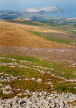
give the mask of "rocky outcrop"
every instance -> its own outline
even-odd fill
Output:
[[[18,98],[16,95],[14,98],[10,99],[3,99],[5,100],[1,99],[0,100],[0,108],[76,108],[76,106],[73,106],[67,103],[74,101],[72,100],[76,100],[76,95],[74,95],[70,93],[64,94],[66,93],[59,94],[55,92],[50,94],[51,93],[43,92],[44,91],[40,92],[29,92],[27,89],[26,93],[32,95],[30,97],[26,96],[25,98]]]

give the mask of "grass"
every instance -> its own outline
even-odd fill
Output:
[[[76,34],[76,25],[70,24],[65,24],[67,23],[63,24],[54,24],[49,26],[54,28],[52,29],[62,30],[66,31],[70,33]],[[75,36],[75,35],[74,34],[74,36]]]
[[[59,44],[52,42],[51,42],[47,40],[42,37],[38,36],[40,37],[35,36],[35,34],[30,33],[29,30],[34,29],[37,31],[41,29],[42,28],[44,28],[39,26],[39,27],[34,26],[26,25],[19,24],[6,22],[0,21],[0,46],[4,46],[17,47],[21,47],[36,48],[47,48],[51,47],[49,48],[57,46],[56,47],[58,46],[56,45],[61,46]],[[62,46],[64,46],[63,44]]]
[[[57,35],[56,33],[57,36],[54,36],[55,34],[52,34],[52,37],[51,35],[49,36],[48,36],[44,33],[37,32],[33,31],[29,31],[32,33],[36,35],[37,36],[39,36],[45,38],[47,40],[55,42],[60,43],[71,45],[75,46],[76,45],[75,40],[69,40],[66,36],[66,39],[64,39],[58,38],[58,33]],[[51,34],[51,33],[50,32],[50,34]]]
[[[47,47],[52,46],[50,47],[56,46],[57,48],[56,42],[57,43],[59,44],[62,43],[60,44],[65,44],[69,45],[76,46],[76,38],[74,38],[76,34],[76,27],[75,27],[71,25],[65,24],[67,25],[62,24],[58,25],[58,24],[51,25],[47,23],[46,24],[37,22],[26,21],[20,20],[21,21],[14,20],[10,21],[13,22],[14,22],[14,24],[13,25],[13,23],[12,24],[11,29],[13,29],[11,32],[9,28],[9,31],[7,31],[5,30],[3,34],[2,32],[1,35],[2,33],[4,38],[5,38],[4,33],[5,33],[7,35],[7,41],[5,41],[5,42],[2,40],[4,43],[4,45],[15,46],[23,46],[21,45],[28,47],[30,47],[32,42],[32,48],[33,47]],[[50,34],[50,35],[51,36],[47,36],[46,33],[46,32]],[[21,25],[21,26],[18,24],[16,23],[24,24],[26,25]],[[10,37],[10,33],[12,37],[13,34],[15,36],[13,37],[14,38]],[[17,39],[16,35],[20,36],[19,37],[19,39]],[[61,34],[61,38],[59,38],[59,34]],[[66,37],[64,36],[62,36],[66,34],[67,33]],[[47,41],[53,42],[52,44]],[[15,23],[16,28],[12,26],[15,26],[14,25]],[[4,26],[6,27],[6,23]],[[70,37],[70,35],[71,34],[72,37]],[[3,28],[3,30],[6,29],[4,28]],[[9,23],[7,22],[6,22],[7,24]],[[70,38],[70,39],[69,41],[69,36]],[[31,40],[31,43],[30,41],[28,40]],[[60,47],[62,46],[60,45],[59,45]],[[54,32],[51,31],[53,30]],[[35,37],[38,36],[40,37]],[[9,40],[10,38],[10,41],[8,41]],[[16,42],[14,41],[17,40]],[[1,26],[3,27],[3,25]],[[26,37],[25,35],[26,33]],[[56,37],[55,35],[56,33]],[[55,41],[56,43],[54,43]],[[49,32],[50,30],[50,33]],[[30,44],[27,44],[28,43]],[[41,45],[42,44],[44,45]],[[50,45],[47,45],[48,44]],[[53,43],[53,46],[52,45]]]
[[[44,74],[43,78],[43,82],[47,82],[45,81],[49,82],[50,80],[53,84],[53,91],[61,92],[68,93],[72,93],[76,94],[76,90],[75,86],[76,88],[76,83],[66,81],[66,82],[63,80],[54,76],[52,76],[48,74]],[[49,80],[48,81],[48,79],[49,79]]]
[[[74,39],[76,32],[76,31],[75,28],[76,30],[75,26],[67,25],[69,24],[63,25],[65,24],[61,25],[63,24],[58,25],[58,24],[51,25],[46,23],[45,26],[43,22],[43,24],[41,23],[40,22],[38,26],[38,23],[34,22],[31,23],[30,21],[14,21],[16,24],[16,22],[29,25],[29,26],[33,25],[31,26],[37,25],[35,26],[40,28],[38,28],[32,27],[33,30],[30,29],[30,28],[26,31],[30,32],[36,36],[38,36],[47,40],[58,43],[66,44],[76,46],[75,37]],[[50,37],[49,35],[48,37],[44,31],[43,27],[47,27],[48,29],[45,28],[45,31],[47,31],[47,33],[49,33],[48,30],[52,30],[50,31]],[[72,37],[73,38],[69,40],[69,35],[70,33]],[[59,36],[58,32],[59,30],[59,34],[60,33],[62,38],[59,38],[58,34]],[[63,34],[64,36],[66,32],[67,34],[65,38],[62,37],[64,37]],[[55,30],[53,34],[52,31],[53,30]],[[55,35],[56,33],[56,37]]]
[[[76,78],[76,75],[74,74],[76,70],[76,68],[74,67],[68,67],[70,66],[66,63],[62,62],[60,62],[55,63],[57,62],[51,64],[52,69],[53,67],[56,72],[53,73],[59,76],[63,77],[67,79]]]
[[[71,84],[73,83],[63,82],[65,83],[61,83],[59,84],[58,82],[58,84],[54,86],[54,89],[58,91],[58,92],[62,92],[69,93],[67,92],[72,93],[76,94],[76,88],[73,87],[76,87],[76,85]]]
[[[45,67],[49,67],[47,68],[51,67],[50,62],[45,60],[41,60],[35,57],[27,56],[8,56],[6,57],[18,60],[22,60],[26,61],[30,62],[29,61],[34,65],[39,65]]]
[[[20,65],[27,66],[28,67],[29,65],[29,68],[25,68],[16,66],[17,67],[12,68],[14,67],[11,67],[7,66],[9,67],[1,66],[0,67],[0,72],[4,72],[8,74],[13,74],[15,76],[20,75],[24,75],[26,78],[26,76],[31,77],[36,77],[37,75],[37,78],[41,77],[41,74],[37,71],[32,69],[32,67],[36,66],[41,66],[45,68],[49,68],[44,71],[48,72],[49,70],[50,73],[54,73],[55,75],[63,77],[68,79],[75,78],[76,78],[76,73],[75,75],[76,68],[74,67],[69,67],[69,64],[62,62],[54,62],[50,63],[49,61],[37,59],[38,58],[27,56],[5,56],[8,58],[16,59],[16,61],[14,62],[16,62]],[[26,62],[22,63],[18,60],[28,61]],[[50,71],[50,67],[51,68],[55,69],[52,71]],[[40,67],[38,68],[40,71]],[[7,61],[6,59],[5,63]],[[42,69],[43,71],[45,70],[43,69]],[[37,69],[36,67],[34,68]]]
[[[32,21],[24,20],[20,20],[16,19],[18,20],[7,20],[10,22],[15,23],[24,24],[36,26],[41,26],[45,24],[43,23],[36,22]]]
[[[25,78],[33,78],[33,77],[37,79],[41,77],[41,74],[38,72],[32,69],[28,68],[29,69],[25,68],[27,69],[20,67],[13,67],[15,68],[6,66],[0,66],[0,70],[1,74],[2,72],[10,75],[11,74],[14,76],[23,76],[23,74]]]
[[[28,56],[5,56],[5,58],[8,58],[3,61],[3,62],[7,63],[9,62],[9,58],[11,59],[15,59],[15,61],[17,64],[18,65],[28,66],[30,68],[25,68],[17,66],[13,67],[7,66],[0,66],[0,73],[2,73],[2,72],[9,75],[13,74],[11,75],[16,76],[20,76],[22,80],[20,81],[21,80],[14,80],[10,82],[9,83],[11,86],[12,87],[17,89],[18,88],[22,89],[27,90],[27,89],[31,91],[31,90],[34,91],[38,90],[39,91],[43,90],[44,91],[48,91],[48,92],[52,91],[51,86],[47,84],[44,83],[51,81],[54,87],[53,90],[54,92],[54,90],[58,92],[58,91],[61,92],[67,92],[76,93],[76,84],[72,82],[64,82],[66,81],[59,79],[61,78],[55,77],[58,76],[63,77],[67,79],[75,79],[76,77],[76,68],[74,67],[69,67],[69,64],[62,62],[54,62],[50,63],[50,62],[45,60],[41,60],[37,58]],[[42,82],[40,83],[37,82],[32,80],[23,80],[25,78],[31,78],[42,79]],[[38,69],[45,72],[45,74],[41,74],[39,71],[31,69],[33,68]],[[40,65],[41,66],[45,68],[48,68],[46,69],[40,69]],[[5,85],[8,84],[5,82],[0,82]],[[18,94],[17,90],[16,92],[15,90],[15,94]],[[20,61],[27,61],[22,63]],[[53,76],[51,74],[53,74],[57,76]],[[33,67],[35,66],[39,66],[39,67]],[[53,70],[51,70],[49,69],[53,68]],[[46,73],[49,72],[50,72],[50,74]],[[2,61],[2,58],[1,59]]]
[[[57,76],[63,77],[67,79],[76,79],[76,67],[69,67],[69,64],[62,62],[52,62],[50,63],[49,61],[37,59],[38,58],[27,56],[5,56],[5,59],[0,59],[0,62],[7,63],[17,63],[17,66],[13,67],[9,66],[11,65],[5,66],[0,66],[0,73],[2,73],[2,72],[9,75],[10,77],[11,73],[13,76],[20,76],[22,80],[13,80],[8,83],[6,82],[0,82],[0,84],[6,85],[9,84],[12,88],[21,89],[20,91],[15,90],[15,95],[17,95],[20,93],[23,93],[22,90],[27,90],[27,89],[31,91],[44,91],[51,92],[53,91],[69,93],[67,92],[75,93],[76,95],[76,84],[73,82],[66,82],[57,77],[50,75],[53,74]],[[6,23],[3,25],[2,23],[1,28],[2,32],[3,31],[1,36],[0,36],[2,40],[1,41],[2,44],[6,46],[11,46],[13,45],[18,46],[22,46],[30,47],[33,43],[32,47],[38,47],[36,48],[43,46],[44,48],[49,46],[53,44],[55,43],[53,43],[49,44],[50,41],[52,41],[54,42],[73,45],[73,41],[70,41],[66,39],[60,39],[53,37],[48,37],[41,34],[40,31],[36,32],[35,31],[31,31],[30,26],[28,28],[20,25],[21,26],[16,25],[16,26],[11,24],[11,27],[9,26],[10,24],[11,23]],[[26,81],[22,79],[24,78],[31,78],[42,79],[42,82],[40,83],[37,82],[32,80],[28,80]],[[3,96],[2,91],[0,91],[0,97],[4,98],[3,99],[11,97],[11,99],[14,95],[10,94],[8,95],[4,95]],[[45,72],[45,74],[42,74],[38,71],[33,69],[33,67],[36,69],[38,69]],[[51,88],[51,85],[47,84],[44,83],[48,82],[52,82],[53,86],[53,88]],[[19,65],[20,65],[26,66],[30,68],[27,68],[19,67]],[[68,31],[70,34],[72,30],[70,28],[65,31]],[[49,69],[41,69],[40,66],[47,68]],[[19,60],[26,61],[21,63],[21,61]],[[50,70],[50,68],[52,68],[55,70]],[[5,40],[4,41],[6,35],[7,39]],[[14,61],[10,59],[15,59],[15,61]],[[33,66],[38,66],[39,66],[38,68]],[[11,36],[13,35],[12,39],[11,40]],[[47,42],[46,41],[46,40],[51,40]],[[64,31],[66,30],[63,27]],[[36,29],[35,29],[36,31],[38,30]],[[75,32],[75,31],[76,30],[72,31]],[[37,37],[38,35],[39,37],[39,38]],[[27,44],[30,43],[32,43],[31,44]],[[22,98],[24,96],[23,94]],[[8,28],[7,25],[7,24],[8,24]],[[44,45],[47,44],[49,45]],[[57,48],[57,43],[56,46]],[[47,73],[49,72],[50,74]],[[34,29],[33,27],[32,29]],[[19,35],[19,39],[18,37]],[[46,39],[43,39],[44,38]],[[17,41],[14,41],[15,40]],[[29,43],[26,43],[27,42]]]
[[[45,81],[49,82],[50,80],[53,84],[53,91],[62,92],[68,93],[72,93],[76,94],[76,90],[75,86],[76,88],[76,83],[71,82],[67,82],[66,80],[66,82],[63,80],[54,76],[52,76],[48,74],[44,74],[43,78],[43,82],[47,82]],[[48,79],[49,79],[49,80],[48,81]]]
[[[0,96],[3,94],[1,89],[0,92]]]
[[[39,35],[40,31],[41,33],[42,31],[45,35],[46,32],[50,33],[48,32],[52,33],[53,32],[57,34],[58,33],[65,34],[65,32],[52,29],[52,31],[48,26],[48,24],[46,28],[46,26],[38,26],[26,25],[14,23],[6,22],[7,21],[3,22],[5,21],[0,21],[0,35],[1,33],[0,38],[0,46],[4,46],[15,47],[20,47],[35,48],[45,48],[60,47],[65,47],[65,46],[67,47],[68,45],[63,42],[66,41],[66,38],[65,41],[64,39],[62,44],[60,41],[58,43],[56,38],[56,41],[55,38],[51,39],[52,40],[45,38],[44,39],[44,35],[42,36]],[[31,30],[34,31],[36,31],[34,32],[36,33],[31,33]],[[37,33],[35,32],[39,32],[39,33]]]
[[[4,85],[4,86],[8,84],[6,81],[0,81],[0,84]]]
[[[0,62],[9,63],[13,62],[13,60],[9,59],[5,59],[7,58],[3,59],[0,59]]]
[[[71,93],[75,93],[76,95],[76,89],[71,87],[68,87],[64,85],[59,85],[57,86],[56,86],[55,90],[57,90],[58,92],[62,92],[69,93],[67,92]]]
[[[14,80],[16,81],[12,81],[9,83],[11,87],[18,89],[20,89],[32,91],[34,92],[35,91],[45,91],[50,92],[51,90],[51,89],[50,85],[45,84],[43,83],[39,83],[35,81],[32,80],[28,81],[30,80],[24,81],[21,80],[21,81],[16,80],[18,81]]]
[[[12,94],[2,94],[0,97],[3,99],[10,99],[14,97],[16,95]]]

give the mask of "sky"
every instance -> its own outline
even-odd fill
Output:
[[[68,8],[72,8],[76,7],[76,0],[0,0],[0,10],[20,10],[28,8],[38,8],[50,6],[58,6],[64,8],[62,7]],[[70,7],[71,6],[73,7]]]
[[[56,6],[61,8],[65,10],[67,13],[70,13],[73,14],[71,13],[75,14],[76,12],[76,0],[0,0],[0,10],[7,10],[14,11],[23,10],[27,8],[39,8],[51,6]]]

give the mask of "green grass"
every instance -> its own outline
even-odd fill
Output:
[[[0,97],[3,93],[1,89],[0,88]]]
[[[62,39],[57,38],[59,37],[56,37],[52,36],[54,37],[44,35],[44,34],[38,32],[30,31],[32,33],[36,35],[37,36],[43,37],[44,38],[50,41],[53,41],[54,42],[66,44],[73,45],[75,46],[76,45],[75,41],[76,42],[75,40]]]
[[[36,35],[37,36],[39,36],[51,41],[59,43],[67,44],[71,45],[76,46],[76,41],[74,39],[70,40],[69,40],[67,35],[66,39],[64,39],[58,38],[58,33],[56,37],[55,37],[53,33],[52,36],[47,36],[46,34],[38,32],[33,31],[29,31],[32,33]],[[50,30],[52,27],[52,29],[59,30],[64,30],[62,31],[69,33],[67,34],[71,34],[74,38],[76,35],[76,27],[75,26],[67,25],[63,25],[59,24],[61,25],[56,25],[50,26]]]
[[[9,84],[5,81],[0,81],[0,84],[5,85]]]
[[[9,63],[14,62],[10,59],[5,59],[7,58],[3,59],[0,59],[0,62]]]
[[[51,92],[51,88],[50,85],[45,84],[43,83],[39,83],[35,81],[32,80],[28,81],[30,80],[25,81],[21,80],[23,81],[14,80],[9,83],[11,87],[18,89],[20,89],[32,91],[47,91]]]
[[[73,43],[68,40],[62,39],[61,39],[50,37],[45,36],[45,38],[49,40],[54,42],[67,44],[71,45]]]
[[[34,78],[32,77],[36,78],[40,78],[41,76],[42,75],[38,72],[34,70],[29,68],[16,67],[12,68],[14,67],[3,66],[0,66],[0,73],[2,73],[2,72],[10,75],[11,74],[14,76],[23,76],[23,74],[25,78]]]
[[[76,34],[76,25],[74,26],[73,24],[69,24],[65,23],[67,24],[54,24],[49,26],[53,28],[53,29],[62,30],[66,31],[70,33]]]
[[[59,85],[55,88],[59,93],[59,91],[67,93],[69,92],[70,93],[76,93],[76,89],[68,87],[64,85]]]
[[[66,80],[66,82],[63,80],[54,76],[52,76],[48,74],[44,74],[43,78],[43,82],[44,82],[48,81],[47,82],[49,81],[46,79],[50,79],[53,84],[53,91],[62,92],[68,93],[72,93],[76,94],[76,90],[75,86],[76,88],[76,83],[71,82],[67,82]]]
[[[38,82],[30,80],[26,81],[22,80],[23,81],[15,80],[11,81],[10,84],[13,87],[22,89],[27,90],[27,89],[31,91],[32,89],[32,91],[39,90],[37,91],[41,90],[40,91],[42,90],[50,92],[51,91],[51,87],[49,87],[50,85],[44,83],[48,82],[48,79],[50,79],[54,86],[54,90],[56,91],[63,92],[67,92],[76,93],[76,88],[75,90],[76,85],[75,83],[69,82],[63,82],[65,81],[60,79],[60,78],[50,75],[53,74],[57,76],[59,76],[69,79],[76,79],[76,68],[74,67],[69,67],[69,64],[62,62],[54,62],[50,63],[49,61],[43,60],[38,59],[34,57],[14,56],[6,56],[4,57],[8,58],[4,60],[3,62],[7,63],[10,61],[8,60],[7,59],[11,58],[16,60],[14,61],[17,62],[18,66],[19,65],[29,66],[29,68],[25,68],[17,66],[13,67],[7,66],[0,66],[0,73],[2,73],[2,72],[7,74],[10,75],[12,74],[14,76],[19,76],[23,79],[24,78],[33,78],[40,79],[38,78],[42,79],[42,82],[40,83],[36,83]],[[42,66],[46,68],[49,68],[47,69],[40,69],[40,67],[35,67],[35,69],[37,69],[42,70],[46,72],[45,74],[41,74],[39,71],[31,69],[35,66]],[[0,82],[1,84],[6,85],[8,84],[5,82]],[[28,62],[25,62],[21,63],[20,60],[26,61]],[[51,71],[50,68],[51,68],[55,69]],[[50,72],[50,74],[46,73],[49,72]]]
[[[48,68],[52,66],[49,64],[49,61],[37,59],[38,58],[27,56],[8,56],[6,57],[10,58],[8,57],[13,58],[17,60],[23,60],[32,62],[33,65],[39,65],[44,67],[48,67]]]
[[[23,57],[25,56],[7,56],[7,58],[8,58],[16,59],[15,63],[16,62],[20,65],[26,66],[30,68],[17,67],[17,66],[13,68],[14,67],[5,66],[7,67],[3,66],[0,66],[0,72],[3,72],[9,74],[13,74],[15,76],[20,75],[18,76],[23,75],[26,77],[33,77],[37,78],[41,77],[41,74],[37,71],[32,69],[33,67],[32,66],[41,66],[45,68],[49,68],[45,70],[46,72],[49,71],[50,73],[54,73],[54,74],[68,79],[75,78],[76,78],[76,73],[75,75],[76,68],[74,67],[68,67],[70,66],[66,63],[62,62],[53,62],[51,63],[45,60],[41,60],[34,57],[28,57],[30,56],[26,57],[28,56]],[[22,63],[18,60],[28,61],[23,63]],[[38,69],[44,71],[44,69],[37,68],[35,67],[35,69]],[[52,71],[50,71],[50,67],[51,68],[55,69]],[[6,59],[5,63],[7,61]]]
[[[54,72],[54,74],[58,75],[57,75],[68,79],[70,79],[70,78],[76,78],[76,75],[74,73],[75,73],[76,70],[76,68],[73,67],[69,67],[69,65],[67,63],[61,62],[59,63],[59,62],[56,63],[57,62],[53,63],[51,65],[52,68],[54,68],[55,71],[57,72]],[[74,74],[74,75],[73,74]]]
[[[76,85],[74,85],[74,87],[73,86],[73,84],[72,83],[68,83],[66,82],[64,83],[58,83],[58,84],[54,86],[54,89],[58,91],[58,92],[62,92],[69,93],[67,92],[72,93],[76,94],[76,88],[75,87],[76,87]]]

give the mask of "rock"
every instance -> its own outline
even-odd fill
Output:
[[[13,92],[11,87],[9,86],[11,85],[8,85],[2,88],[3,92],[3,94],[12,94]]]
[[[32,78],[32,80],[37,80],[34,78]]]
[[[26,89],[25,94],[32,94],[31,97],[19,98],[16,96],[14,98],[10,99],[3,99],[5,100],[1,99],[0,100],[0,108],[76,108],[76,106],[75,106],[68,104],[68,102],[72,102],[72,101],[76,100],[76,95],[75,95],[71,93],[60,93],[60,94],[55,92],[51,93],[52,94],[43,91],[39,92],[38,91],[32,92],[31,93],[28,89],[27,91]],[[8,86],[4,87],[6,88],[10,88],[9,84]]]
[[[42,79],[38,79],[37,82],[40,83],[42,82]]]

